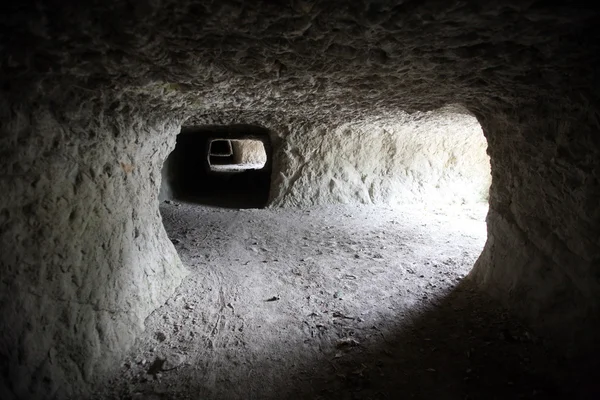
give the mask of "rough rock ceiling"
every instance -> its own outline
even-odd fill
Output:
[[[78,2],[68,5],[61,1],[30,4],[14,3],[0,17],[0,23],[6,27],[0,38],[4,87],[42,87],[47,92],[60,86],[63,94],[68,87],[97,95],[97,88],[117,88],[186,106],[190,109],[237,109],[281,111],[306,114],[341,113],[345,112],[377,114],[399,110],[428,109],[450,103],[461,103],[476,111],[500,104],[517,104],[529,99],[561,95],[591,97],[590,86],[597,86],[598,79],[594,72],[600,57],[600,39],[593,29],[600,19],[591,8],[561,1],[351,1],[309,1],[263,2],[227,0],[202,1],[149,0]]]

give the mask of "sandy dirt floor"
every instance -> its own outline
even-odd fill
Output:
[[[175,202],[160,205],[165,227],[190,273],[173,297],[146,320],[146,332],[137,342],[110,386],[98,391],[98,398],[149,399],[472,399],[560,398],[572,395],[565,381],[569,375],[564,360],[551,355],[543,342],[507,316],[501,307],[474,291],[466,278],[485,242],[484,209],[465,211],[453,210],[451,218],[445,213],[411,207],[400,209],[348,206],[324,207],[305,209],[228,210]]]

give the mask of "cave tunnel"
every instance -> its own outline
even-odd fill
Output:
[[[272,168],[271,140],[268,130],[259,127],[242,125],[234,126],[192,127],[183,127],[177,138],[176,146],[165,161],[162,170],[162,182],[160,193],[160,200],[178,199],[195,203],[228,208],[261,208],[266,206],[269,196]]]
[[[0,36],[0,318],[0,399],[310,399],[407,398],[424,399],[600,398],[600,310],[600,33],[597,7],[578,1],[370,1],[139,1],[112,0],[101,2],[18,2],[2,6]]]

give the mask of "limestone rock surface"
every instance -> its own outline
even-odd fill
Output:
[[[3,155],[0,159],[2,173],[0,207],[2,217],[0,235],[1,257],[0,305],[1,323],[0,350],[3,362],[1,393],[13,394],[20,398],[36,398],[78,396],[81,390],[115,366],[143,327],[145,317],[164,302],[186,274],[173,246],[166,236],[158,210],[158,188],[162,162],[173,145],[178,126],[171,122],[141,120],[130,115],[97,115],[92,109],[70,114],[41,107],[29,110],[13,109],[13,115],[3,115],[1,134]]]
[[[295,130],[281,140],[282,147],[275,151],[279,167],[273,176],[271,199],[273,206],[309,206],[327,204],[381,204],[385,205],[418,204],[434,206],[463,205],[487,202],[491,177],[489,159],[486,153],[487,142],[476,119],[472,116],[454,113],[448,110],[439,110],[426,113],[404,114],[400,113],[393,119],[382,119],[335,125],[315,125],[306,130]]]
[[[4,5],[0,17],[0,244],[0,348],[3,398],[43,398],[85,392],[87,382],[115,362],[142,327],[143,320],[178,284],[185,272],[163,230],[157,208],[161,166],[182,124],[233,122],[264,126],[273,131],[273,147],[290,151],[292,138],[305,153],[289,158],[298,161],[348,129],[356,131],[355,142],[376,132],[364,130],[370,121],[394,121],[402,112],[429,111],[451,104],[461,104],[478,119],[488,143],[492,180],[489,196],[488,243],[471,275],[481,289],[490,292],[570,354],[587,353],[596,345],[600,316],[600,134],[600,54],[599,15],[594,4],[538,0],[485,2],[477,0],[451,2],[435,0],[289,1],[188,0],[136,1],[21,1]],[[274,158],[273,172],[283,172],[291,193],[317,181],[290,164]],[[341,176],[332,163],[316,167],[329,182]],[[348,177],[366,202],[370,186],[357,177]],[[317,195],[317,199],[337,200],[350,194],[330,189]],[[282,205],[293,204],[282,193],[273,194]],[[374,189],[371,199],[385,195]]]

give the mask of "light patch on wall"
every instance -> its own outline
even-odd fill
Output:
[[[262,169],[265,165],[267,160],[267,156],[263,142],[259,140],[249,139],[237,139],[233,140],[223,139],[215,139],[210,144],[208,159],[211,171],[238,171]]]
[[[449,207],[487,207],[488,195],[491,179],[489,156],[486,152],[487,143],[477,119],[463,108],[453,106],[429,112],[409,114],[400,112],[396,116],[343,124],[334,127],[318,126],[308,131],[295,131],[285,139],[280,163],[281,173],[274,184],[273,204],[279,206],[306,206],[341,203],[346,204],[378,204],[394,206],[418,204],[428,208]]]

